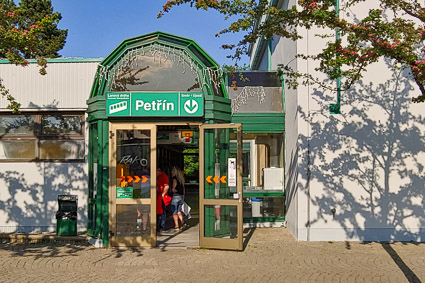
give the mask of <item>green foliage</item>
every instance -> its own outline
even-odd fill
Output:
[[[244,38],[238,43],[222,45],[224,49],[233,50],[236,65],[242,54],[247,54],[248,47],[259,39],[277,36],[298,40],[302,38],[298,32],[300,28],[312,29],[318,28],[328,32],[316,36],[324,39],[328,38],[328,43],[318,54],[312,55],[299,54],[297,58],[312,60],[319,62],[319,66],[314,70],[326,74],[331,81],[340,78],[341,82],[340,91],[350,88],[353,83],[361,79],[367,66],[376,62],[383,57],[392,59],[398,67],[410,69],[413,77],[421,92],[418,96],[412,99],[415,102],[425,102],[425,56],[423,40],[425,33],[425,8],[420,0],[378,0],[379,9],[370,9],[364,18],[357,18],[351,22],[340,18],[336,10],[336,3],[344,3],[339,9],[341,13],[350,12],[354,5],[364,5],[365,0],[349,0],[345,1],[329,0],[298,0],[297,5],[283,9],[276,8],[272,3],[277,1],[259,0],[255,1],[229,0],[175,0],[166,2],[157,17],[161,17],[175,6],[189,4],[195,8],[204,10],[215,9],[224,15],[225,19],[230,20],[228,28],[218,32],[217,36],[227,33],[244,32]],[[290,67],[289,63],[280,66],[280,71],[289,87],[296,88],[299,84],[316,83],[322,87],[336,91],[336,89],[309,74],[299,72]],[[329,30],[337,30],[339,40],[329,37]]]
[[[50,0],[30,1],[32,0],[22,0],[18,6],[11,0],[0,0],[0,58],[8,59],[10,62],[25,67],[30,63],[25,59],[37,59],[37,63],[41,69],[39,71],[41,75],[46,74],[47,61],[42,57],[58,57],[57,51],[63,47],[67,33],[67,31],[57,29],[57,25],[61,17],[61,13],[53,13],[53,9]],[[0,95],[6,98],[9,102],[8,108],[14,112],[18,112],[20,106],[6,88],[0,77]]]
[[[59,57],[58,51],[64,47],[66,40],[68,30],[62,30],[57,28],[57,23],[62,17],[60,12],[53,12],[53,8],[50,0],[40,0],[36,1],[30,0],[21,0],[19,4],[23,11],[22,16],[18,22],[18,25],[28,30],[33,23],[42,20],[47,15],[58,20],[50,25],[46,26],[38,36],[41,40],[41,43],[33,50],[24,50],[23,53],[25,58],[35,58],[38,56],[42,56],[46,58],[54,58]]]
[[[192,176],[192,179],[197,178],[199,173],[199,163],[198,150],[197,148],[191,149],[189,148],[184,150],[184,153],[192,153],[195,155],[184,155],[184,168],[183,170],[185,175],[185,179],[191,179]]]

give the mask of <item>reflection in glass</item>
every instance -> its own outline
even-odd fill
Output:
[[[202,90],[199,81],[196,68],[191,67],[190,62],[183,60],[181,61],[169,59],[157,58],[161,55],[157,52],[148,52],[143,55],[136,55],[130,58],[128,62],[115,72],[114,79],[111,87],[111,91],[172,91],[201,92]]]
[[[232,141],[236,139],[236,129],[205,129],[205,162],[204,166],[205,170],[205,199],[233,199],[236,192],[236,186],[228,186],[233,184],[228,180],[235,180],[237,175],[236,170],[229,177],[228,166],[228,162],[233,162],[236,168],[236,153],[232,153],[230,150],[230,145]],[[234,158],[234,162],[228,159],[230,158]]]
[[[0,159],[36,159],[36,140],[4,140],[0,142]]]
[[[116,166],[117,188],[132,188],[132,195],[125,198],[150,198],[150,188],[151,184],[150,171],[150,130],[117,130]],[[124,192],[124,189],[119,190]]]
[[[83,133],[82,128],[83,130],[83,123],[81,115],[56,115],[43,115],[41,119],[41,125],[42,129],[41,130],[42,134],[47,135],[61,134],[72,135],[72,134],[77,135],[82,135]]]
[[[34,134],[34,117],[32,116],[16,115],[18,116],[0,116],[0,135],[28,135],[33,136]]]
[[[151,227],[150,222],[150,205],[132,204],[117,204],[116,207],[116,237],[133,236],[143,236],[147,237],[150,236]]]
[[[244,71],[239,74],[241,75],[229,74],[228,77],[228,93],[232,103],[232,113],[283,113],[283,103],[282,84],[280,78],[276,72],[248,71]],[[233,85],[237,85],[238,87],[234,89]]]
[[[270,87],[268,88],[260,86],[253,87],[249,86],[244,86],[246,87],[229,88],[229,97],[231,100],[232,113],[283,113],[283,102],[282,89],[278,87]]]
[[[205,226],[204,235],[205,237],[222,238],[232,239],[237,238],[238,233],[237,228],[237,206],[221,205],[205,205]]]
[[[88,225],[89,229],[95,230],[96,228],[96,205],[94,204],[89,203],[88,206]]]
[[[40,140],[40,159],[84,159],[85,154],[84,151],[84,140]]]
[[[243,136],[243,153],[242,157],[243,169],[243,188],[244,192],[263,190],[283,191],[284,185],[283,152],[283,134],[259,133],[245,133]],[[235,140],[230,143],[231,153],[237,153],[237,144]]]
[[[244,198],[243,205],[243,218],[260,217],[284,217],[284,196],[280,197],[256,197]]]
[[[97,123],[93,123],[90,125],[89,138],[89,148],[88,150],[91,154],[89,162],[91,163],[91,169],[89,172],[89,198],[95,198],[97,193],[98,179],[98,174],[99,152],[99,147],[97,142],[98,136],[98,128]],[[90,211],[89,209],[89,213],[90,215]]]

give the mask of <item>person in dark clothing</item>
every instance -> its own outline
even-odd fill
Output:
[[[178,166],[173,166],[171,171],[172,181],[171,183],[172,197],[171,203],[172,215],[174,223],[174,229],[179,231],[179,229],[183,230],[188,227],[184,220],[182,212],[182,207],[184,199],[185,191],[185,181],[181,170]],[[181,223],[181,226],[179,226],[179,219]]]

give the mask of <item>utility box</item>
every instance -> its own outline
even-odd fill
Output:
[[[262,204],[262,200],[261,198],[257,198],[253,197],[251,198],[252,212],[252,217],[262,217],[261,208]]]
[[[57,235],[72,236],[77,236],[77,219],[78,197],[75,195],[58,195],[58,210],[56,214],[57,223],[57,227],[56,231]]]
[[[276,190],[283,191],[284,187],[284,168],[263,168],[263,178],[264,190]]]

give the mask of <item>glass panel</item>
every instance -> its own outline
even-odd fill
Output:
[[[0,143],[0,159],[36,159],[36,140],[2,140]]]
[[[84,144],[85,146],[84,140],[40,140],[40,159],[84,159],[85,155],[84,148]]]
[[[129,205],[119,204],[116,207],[116,237],[133,236],[143,236],[147,237],[150,236],[151,225],[150,224],[150,205],[133,204]]]
[[[199,152],[198,148],[187,148],[183,150],[184,158],[184,170],[186,187],[190,185],[199,186],[198,182],[199,180]]]
[[[17,116],[0,116],[0,135],[28,135],[33,136],[34,134],[34,118],[35,117],[31,116],[15,115]]]
[[[225,238],[232,239],[237,238],[238,231],[237,226],[237,206],[221,205],[207,205],[204,207],[205,217],[205,224],[204,237]]]
[[[83,121],[81,115],[68,115],[64,116],[60,115],[52,115],[48,116],[44,114],[41,119],[41,126],[42,128],[41,133],[44,135],[57,135],[61,134],[68,135],[83,135]]]
[[[283,150],[283,134],[278,134],[261,133],[257,134],[243,134],[243,149],[243,188],[244,192],[257,192],[260,190],[283,191],[284,187]],[[230,148],[231,153],[236,153],[237,149],[237,145],[236,141],[231,141]]]
[[[117,198],[150,198],[150,155],[151,151],[150,144],[150,138],[151,134],[149,130],[117,130],[117,146],[116,150],[117,158],[116,170],[117,182]]]
[[[252,217],[284,217],[284,204],[283,206],[284,198],[282,197],[252,197],[248,198],[244,198],[243,207],[243,218]]]
[[[205,170],[205,199],[229,199],[238,198],[235,196],[236,190],[236,162],[237,152],[230,152],[230,145],[236,138],[237,129],[205,129],[205,162],[204,166]]]
[[[133,56],[115,72],[114,78],[111,87],[111,91],[174,91],[197,92],[201,92],[202,89],[199,83],[196,66],[192,65],[188,60],[185,60],[183,55],[171,54],[167,54],[163,52],[158,52],[154,50],[150,50],[141,55],[137,55]]]
[[[98,128],[97,123],[95,123],[90,125],[89,140],[89,157],[90,157],[89,161],[91,165],[89,173],[89,198],[95,198],[97,193],[98,179],[98,155],[99,149],[98,132]]]
[[[88,207],[88,228],[94,230],[96,229],[96,205],[92,204],[89,204]]]
[[[232,105],[232,113],[283,113],[283,96],[280,78],[278,76],[276,72],[245,72],[237,73],[228,76],[229,85],[228,86],[228,92]]]
[[[283,96],[281,88],[273,87],[266,87],[258,86],[254,87],[246,86],[247,87],[229,88],[228,92],[231,103],[232,113],[283,113]]]

